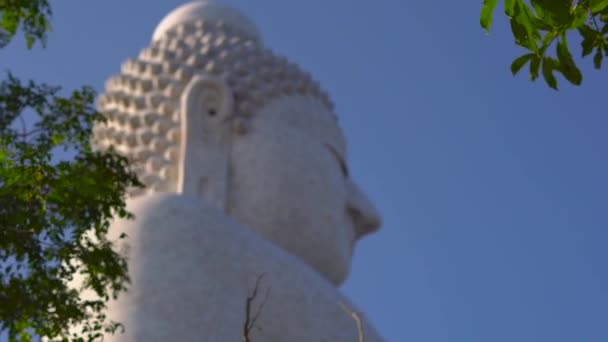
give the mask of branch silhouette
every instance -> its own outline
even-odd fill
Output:
[[[262,280],[266,273],[261,273],[256,280],[255,286],[250,296],[246,297],[245,308],[245,319],[243,327],[243,342],[251,342],[250,333],[254,327],[261,314],[264,307],[269,297],[270,291],[270,287],[267,288],[264,298],[258,307],[255,313],[252,316],[252,306],[258,294],[259,287]]]

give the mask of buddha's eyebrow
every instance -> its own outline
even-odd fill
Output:
[[[349,176],[349,171],[346,163],[344,159],[337,149],[331,145],[327,143],[323,144],[328,148],[337,160],[339,163],[343,173],[346,178],[350,177]]]

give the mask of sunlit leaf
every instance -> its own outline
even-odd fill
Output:
[[[30,334],[26,332],[22,332],[19,337],[19,341],[22,342],[31,342],[31,336]]]
[[[59,145],[63,142],[64,138],[65,137],[61,134],[54,134],[52,137],[52,141],[55,145]]]
[[[554,31],[550,32],[547,32],[544,37],[542,43],[543,47],[541,55],[542,54],[544,54],[544,52],[546,49],[552,42],[556,37],[557,33]]]
[[[528,5],[522,2],[518,2],[516,8],[514,17],[510,20],[512,32],[513,32],[517,44],[536,52],[538,52],[537,40],[540,38],[540,34],[532,22],[534,15],[528,6]]]
[[[515,15],[510,21],[511,28],[516,44],[536,52],[538,51],[538,47],[536,41],[536,37],[540,35],[531,23],[525,10],[522,10],[521,7],[528,7],[524,4],[519,4],[516,8]]]
[[[506,15],[510,18],[514,16],[515,14],[515,8],[519,0],[505,0],[504,3],[504,8]]]
[[[15,12],[13,11],[4,11],[6,10],[2,11],[2,17],[0,23],[0,27],[11,35],[15,33],[18,27],[19,22],[19,18]]]
[[[47,0],[0,0],[0,12],[2,16],[0,19],[0,28],[4,29],[0,31],[0,48],[9,44],[19,28],[23,32],[28,48],[32,46],[35,41],[40,41],[44,47],[46,40],[46,33],[50,31],[50,24],[48,19],[51,14],[50,7]]]
[[[483,5],[480,16],[480,22],[481,26],[485,29],[487,33],[489,33],[492,22],[492,14],[497,3],[497,0],[484,0]]]
[[[534,9],[536,14],[539,18],[544,18],[545,14],[544,6],[537,0],[531,0],[530,2]]]
[[[592,13],[595,14],[596,14],[608,7],[608,0],[589,0]]]
[[[579,3],[576,7],[573,12],[574,16],[574,20],[572,22],[570,26],[570,29],[575,29],[580,27],[585,24],[586,21],[588,17],[588,11],[586,6],[583,6]]]

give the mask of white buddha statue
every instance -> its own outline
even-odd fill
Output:
[[[383,341],[375,329],[337,289],[349,272],[354,245],[360,238],[380,228],[380,218],[370,202],[351,179],[346,166],[346,145],[329,99],[310,75],[264,47],[254,24],[233,8],[213,3],[194,2],[178,8],[159,23],[150,46],[142,51],[138,58],[125,62],[119,75],[111,78],[98,102],[100,111],[109,119],[107,124],[96,127],[94,144],[99,148],[111,146],[132,159],[148,189],[132,193],[127,205],[137,218],[131,221],[117,220],[111,228],[112,237],[127,233],[124,246],[132,282],[129,289],[110,305],[109,317],[125,324],[125,333],[106,337],[105,341],[257,341],[264,342],[353,341]]]

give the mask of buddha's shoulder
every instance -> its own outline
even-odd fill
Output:
[[[166,237],[166,235],[199,235],[208,237],[205,241],[213,240],[214,247],[223,242],[232,244],[237,241],[246,240],[251,240],[251,243],[259,243],[261,239],[255,233],[238,223],[222,211],[203,200],[190,196],[173,193],[156,193],[145,196],[133,198],[127,201],[127,210],[135,215],[133,220],[121,219],[116,222],[114,226],[124,227],[134,233],[139,233],[151,237]]]
[[[187,222],[193,220],[200,222],[201,218],[204,222],[211,221],[225,221],[228,225],[230,220],[219,210],[201,199],[190,196],[174,193],[154,193],[149,195],[132,198],[127,200],[127,209],[134,214],[138,222],[143,223],[153,222],[159,220],[163,222],[170,221],[175,223],[180,221]]]
[[[306,283],[314,283],[332,293],[336,293],[334,286],[330,284],[315,271],[298,259],[265,239],[250,229],[238,223],[220,210],[197,198],[171,193],[158,193],[128,200],[127,209],[136,217],[132,220],[121,219],[114,223],[110,234],[115,237],[125,232],[131,253],[148,260],[159,258],[166,258],[173,254],[180,259],[180,263],[196,263],[199,270],[216,271],[215,265],[222,265],[221,276],[226,277],[230,273],[241,274],[262,273],[279,274],[287,278],[297,277]]]
[[[158,326],[169,335],[183,331],[198,331],[207,335],[211,334],[219,340],[239,340],[238,333],[243,323],[247,300],[258,286],[256,306],[263,305],[263,312],[258,323],[263,330],[253,334],[258,340],[273,341],[306,341],[313,340],[350,341],[356,339],[356,322],[345,310],[345,306],[352,307],[351,303],[331,284],[316,272],[298,259],[267,241],[251,230],[239,224],[218,210],[200,200],[177,194],[157,194],[128,201],[128,209],[136,216],[135,220],[121,220],[112,227],[115,235],[118,231],[126,232],[130,255],[135,261],[129,265],[132,281],[131,290],[123,296],[122,304],[112,310],[117,319],[127,321],[134,316],[150,323],[140,327],[137,322],[131,322],[133,333],[154,336],[150,341],[161,341]],[[381,341],[374,328],[363,319],[367,341]],[[170,311],[178,320],[165,317]],[[121,341],[132,341],[124,336]]]

